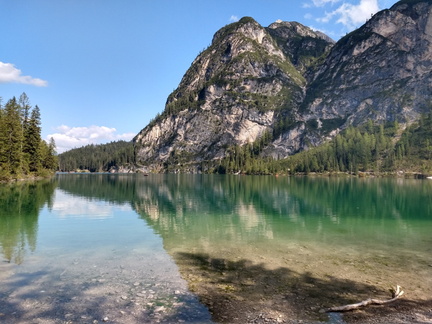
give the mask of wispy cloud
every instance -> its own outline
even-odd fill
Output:
[[[364,22],[368,19],[370,19],[372,15],[379,11],[378,0],[361,0],[358,5],[354,5],[345,3],[335,11],[338,13],[336,14],[339,18],[336,22],[341,23],[346,27],[353,28]]]
[[[239,20],[238,16],[232,15],[229,20],[231,22],[235,22],[239,21]]]
[[[13,64],[0,62],[0,83],[16,83],[27,84],[36,86],[40,87],[44,87],[48,85],[47,81],[29,76],[22,75],[22,71],[14,66]]]
[[[57,152],[60,153],[71,149],[80,147],[91,144],[100,144],[112,141],[124,140],[127,141],[131,140],[136,134],[134,133],[128,133],[118,134],[116,129],[103,126],[74,127],[63,125],[56,128],[56,132],[47,136],[47,139],[53,138],[56,144]]]
[[[317,19],[318,22],[327,23],[336,18],[336,23],[340,23],[349,29],[352,29],[363,23],[379,10],[378,0],[360,0],[359,4],[354,4],[346,2],[342,4],[336,9],[330,12],[326,12],[325,16]],[[329,2],[330,0],[313,0],[319,2],[325,1]]]
[[[316,7],[322,7],[328,4],[329,4],[333,5],[339,2],[341,2],[341,0],[312,0],[313,5]]]

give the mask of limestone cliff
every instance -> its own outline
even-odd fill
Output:
[[[135,137],[137,160],[140,164],[164,167],[163,164],[206,161],[223,158],[229,146],[254,142],[265,134],[271,134],[272,139],[262,150],[262,154],[280,158],[321,143],[351,124],[357,125],[370,119],[381,122],[397,120],[401,123],[409,123],[417,119],[419,115],[430,108],[432,92],[432,5],[430,1],[407,0],[399,2],[390,9],[379,12],[360,28],[335,43],[325,35],[295,22],[277,22],[265,28],[248,16],[236,23],[225,26],[215,34],[211,45],[196,58],[175,91],[168,98],[165,110]]]

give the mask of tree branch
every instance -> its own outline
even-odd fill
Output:
[[[325,310],[325,312],[341,312],[353,310],[373,304],[378,305],[386,304],[389,303],[393,302],[399,298],[404,294],[404,292],[398,284],[394,290],[393,287],[390,291],[392,292],[392,298],[387,300],[372,299],[372,298],[363,301],[358,303],[345,305],[343,306],[329,308],[329,309]]]

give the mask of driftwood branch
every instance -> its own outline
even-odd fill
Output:
[[[368,299],[358,303],[346,305],[345,306],[333,307],[326,310],[326,312],[341,312],[353,310],[370,305],[374,304],[376,305],[380,305],[390,303],[396,300],[404,294],[404,292],[398,284],[395,289],[391,289],[392,294],[392,298],[387,300],[372,299]]]

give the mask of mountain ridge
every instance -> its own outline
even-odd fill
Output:
[[[197,56],[183,77],[178,87],[168,97],[165,110],[159,115],[134,138],[137,163],[151,170],[163,171],[167,165],[174,163],[200,163],[204,161],[218,161],[226,156],[228,147],[235,145],[242,146],[259,141],[264,137],[272,138],[261,145],[259,155],[275,158],[284,158],[322,143],[332,138],[350,125],[360,125],[370,119],[378,123],[394,121],[406,126],[417,120],[421,114],[429,111],[432,103],[432,5],[426,0],[404,0],[376,14],[361,27],[341,39],[336,43],[328,37],[296,22],[276,22],[267,27],[262,27],[253,18],[245,17],[238,22],[225,26],[215,33],[211,45]]]

